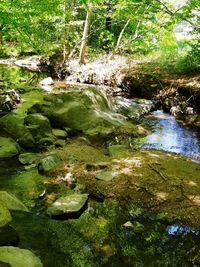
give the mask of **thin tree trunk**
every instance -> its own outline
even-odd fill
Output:
[[[118,39],[117,44],[115,48],[112,52],[109,58],[109,60],[113,59],[114,57],[118,52],[120,45],[124,32],[125,31],[127,27],[130,22],[130,20],[129,18],[125,25],[121,31],[119,36]]]
[[[85,64],[85,55],[86,49],[88,38],[90,26],[91,11],[90,6],[87,11],[87,14],[85,22],[83,34],[82,38],[80,51],[79,58],[79,63],[81,64]]]
[[[106,10],[106,30],[111,31],[112,27],[112,19],[111,14],[112,4],[112,0],[107,0],[106,2],[105,0]]]

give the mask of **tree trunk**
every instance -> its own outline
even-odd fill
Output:
[[[130,22],[130,20],[129,18],[125,25],[121,31],[119,36],[118,39],[117,44],[115,48],[112,52],[109,58],[109,60],[113,59],[114,57],[118,52],[122,38],[125,30]]]
[[[90,6],[87,11],[87,14],[85,22],[83,34],[82,38],[80,51],[79,58],[79,63],[81,64],[85,64],[85,55],[86,49],[88,38],[90,26],[91,11]]]
[[[111,15],[112,3],[111,4],[112,0],[107,0],[106,2],[105,0],[106,10],[106,30],[111,31],[112,27],[112,19]]]

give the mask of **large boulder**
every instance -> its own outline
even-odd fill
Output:
[[[41,112],[44,116],[48,117],[52,125],[59,128],[68,127],[74,130],[82,132],[85,134],[92,136],[100,134],[108,134],[114,131],[118,127],[123,124],[123,118],[119,114],[115,113],[110,100],[108,100],[104,91],[93,88],[92,88],[82,90],[80,89],[73,89],[73,91],[69,91],[56,94],[51,94],[45,98],[45,103],[39,106],[38,105],[32,108],[29,112]]]
[[[19,150],[20,150],[18,145],[15,141],[10,138],[0,137],[0,160],[3,159],[8,159],[13,157],[19,154]]]
[[[24,124],[24,117],[20,115],[11,113],[10,113],[0,118],[0,126],[3,131],[8,135],[17,141],[21,146],[25,147],[30,148],[35,146],[35,142],[33,137],[29,130],[28,130]]]
[[[72,194],[74,195],[70,195],[57,199],[47,210],[47,214],[51,216],[58,216],[66,214],[74,214],[79,213],[86,203],[88,198],[88,194]]]
[[[17,247],[7,246],[2,246],[4,247],[0,247],[0,261],[4,263],[8,263],[11,267],[41,267],[43,266],[39,258],[34,254],[30,251],[25,249],[21,249]]]

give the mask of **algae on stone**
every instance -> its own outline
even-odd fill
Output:
[[[8,193],[5,191],[0,191],[0,202],[2,202],[5,206],[7,209],[12,210],[18,210],[25,211],[27,212],[28,210],[26,206],[18,199],[13,195]]]
[[[117,114],[114,110],[110,101],[106,97],[102,90],[92,89],[91,88],[83,90],[74,89],[65,93],[53,94],[45,98],[45,103],[37,108],[39,113],[42,109],[43,114],[50,119],[52,125],[59,128],[68,127],[74,130],[80,131],[88,135],[92,136],[100,134],[108,134],[114,131],[119,126],[123,125],[124,120],[121,115]],[[35,111],[33,107],[30,111]]]
[[[34,147],[35,143],[34,139],[32,135],[29,131],[24,124],[24,116],[16,114],[10,113],[0,118],[0,126],[6,133],[7,134],[15,140],[22,146],[29,148]]]
[[[17,143],[15,141],[10,138],[0,137],[0,159],[8,159],[13,157],[19,154],[19,147]]]
[[[88,194],[72,194],[74,195],[69,195],[65,197],[62,197],[58,199],[47,209],[47,213],[51,216],[55,216],[72,213],[76,213],[80,211],[83,207],[85,204],[88,198]]]
[[[2,227],[9,223],[10,221],[11,223],[12,218],[10,213],[8,209],[5,205],[4,206],[2,201],[2,204],[0,200],[0,227]]]
[[[2,246],[4,247],[0,247],[0,261],[7,263],[11,265],[11,267],[41,267],[43,266],[39,258],[34,254],[30,251],[25,249],[21,249],[16,247],[8,246]]]

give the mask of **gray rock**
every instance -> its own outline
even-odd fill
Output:
[[[12,89],[13,90],[8,90],[6,91],[0,90],[0,111],[4,112],[8,112],[16,108],[17,106],[17,104],[19,104],[21,100],[19,95],[16,91]]]
[[[25,249],[21,249],[17,247],[7,246],[2,246],[4,247],[0,247],[0,261],[10,264],[11,267],[41,267],[43,266],[39,258],[34,254],[30,251]]]
[[[74,194],[68,196],[62,197],[56,200],[47,210],[47,214],[51,216],[55,216],[72,213],[77,213],[83,208],[86,203],[88,199],[88,194]]]
[[[18,145],[15,141],[10,138],[8,138],[0,137],[0,159],[8,159],[13,157],[19,154],[20,149]]]
[[[40,81],[40,85],[53,85],[54,83],[53,79],[50,77],[48,77]]]

